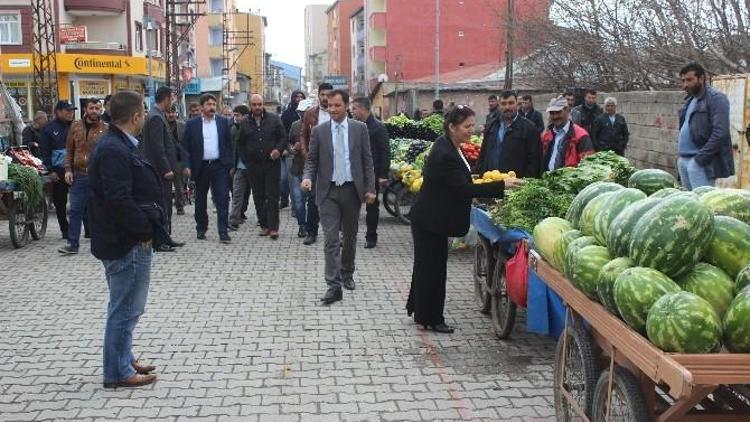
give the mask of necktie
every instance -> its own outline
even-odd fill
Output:
[[[345,140],[342,125],[338,124],[336,128],[334,158],[334,175],[333,179],[337,186],[342,186],[345,182],[345,169],[346,165],[345,152]]]

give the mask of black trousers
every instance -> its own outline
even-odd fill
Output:
[[[448,250],[448,237],[425,230],[412,223],[411,227],[414,247],[414,258],[412,282],[406,309],[410,316],[413,312],[415,322],[425,325],[437,325],[445,322],[443,314],[446,294],[446,285]]]
[[[252,192],[258,220],[262,229],[267,229],[271,231],[278,231],[279,225],[280,178],[281,174],[280,160],[266,161],[260,162],[252,162],[247,166],[250,179]]]
[[[166,223],[165,228],[168,234],[171,234],[171,223],[173,211],[173,193],[172,191],[175,184],[172,180],[163,179],[162,182],[163,204],[162,204],[165,211]]]
[[[57,219],[63,237],[67,239],[69,222],[67,215],[67,205],[69,189],[69,185],[64,181],[64,177],[60,176],[60,172],[57,172],[60,179],[56,182],[52,182],[52,199],[55,209]]]
[[[379,190],[380,189],[379,184],[376,183],[376,199],[374,203],[366,205],[366,224],[367,228],[366,235],[366,240],[370,240],[377,241],[377,231],[380,213]]]

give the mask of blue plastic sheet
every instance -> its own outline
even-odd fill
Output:
[[[473,206],[471,212],[471,225],[484,237],[492,244],[499,244],[504,247],[507,254],[512,255],[515,251],[516,242],[523,239],[527,239],[530,243],[533,237],[523,230],[517,229],[506,229],[496,225],[488,212]]]
[[[562,300],[558,294],[548,287],[546,283],[541,279],[535,271],[530,269],[528,283],[527,318],[527,331],[547,336],[557,339],[564,329],[565,321],[565,306]]]

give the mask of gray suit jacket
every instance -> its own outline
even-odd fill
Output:
[[[163,178],[166,173],[175,171],[177,162],[177,152],[171,129],[162,112],[155,107],[148,115],[146,124],[142,132],[143,136],[143,142],[139,143],[139,147],[147,159],[157,171],[158,175]]]
[[[316,204],[320,205],[327,196],[332,182],[334,158],[332,132],[332,125],[330,121],[319,125],[313,129],[310,141],[309,153],[304,166],[303,179],[309,179],[315,182],[316,196]],[[352,178],[359,197],[363,201],[366,193],[375,194],[375,176],[368,129],[364,123],[349,118],[348,125],[348,140]]]

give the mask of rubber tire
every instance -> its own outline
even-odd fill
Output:
[[[29,226],[26,222],[26,211],[25,202],[22,198],[16,199],[12,198],[8,200],[7,213],[9,228],[10,239],[13,246],[17,249],[21,248],[29,242]]]
[[[638,422],[651,422],[651,415],[639,382],[631,372],[625,368],[615,365],[613,375],[613,395],[617,390],[621,394],[628,411],[627,421]],[[594,400],[592,414],[592,422],[604,422],[606,417],[609,376],[610,370],[606,369],[601,374],[594,390]]]
[[[491,295],[488,289],[491,285],[489,282],[491,278],[493,269],[492,264],[493,260],[490,247],[485,239],[480,237],[479,241],[475,247],[474,256],[474,272],[473,276],[474,280],[474,292],[475,302],[479,310],[482,314],[489,315],[491,308]]]
[[[406,225],[410,225],[411,223],[409,214],[414,201],[416,196],[408,188],[404,187],[398,192],[395,206],[395,210],[399,221]],[[402,208],[402,204],[408,204],[408,210]]]
[[[517,311],[517,307],[507,294],[505,278],[505,267],[504,262],[497,260],[494,265],[492,280],[491,299],[491,319],[493,331],[498,338],[502,340],[508,338],[513,330]]]
[[[558,421],[579,420],[578,416],[573,409],[563,405],[563,396],[558,388],[561,378],[561,367],[564,336],[568,336],[568,353],[574,352],[580,361],[578,365],[583,372],[581,377],[583,381],[583,391],[584,403],[579,403],[584,410],[587,416],[591,416],[594,398],[594,392],[598,378],[596,363],[591,337],[589,333],[579,325],[568,325],[558,340],[555,355],[553,377],[554,407]],[[568,368],[571,360],[567,360]]]
[[[403,185],[400,181],[394,180],[383,190],[382,196],[382,200],[385,210],[393,217],[397,217],[395,206],[396,201],[399,190],[403,189]]]
[[[46,200],[36,207],[32,207],[29,213],[33,221],[29,224],[30,234],[34,240],[40,240],[45,237],[48,223],[48,210]]]

